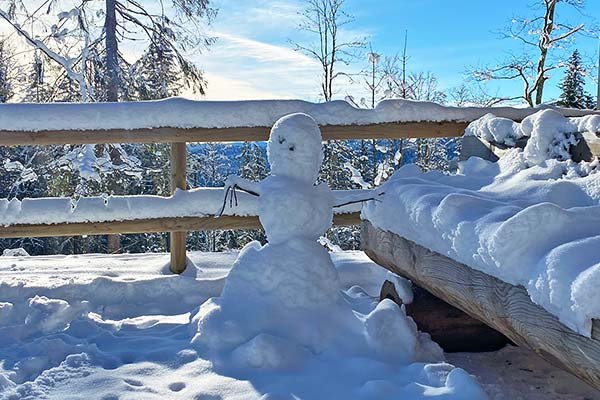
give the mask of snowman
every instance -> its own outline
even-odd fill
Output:
[[[231,207],[236,199],[235,191],[240,190],[258,196],[259,219],[266,232],[268,242],[264,247],[257,242],[249,243],[240,253],[228,277],[221,295],[204,303],[192,320],[193,343],[206,350],[229,351],[252,363],[260,365],[293,359],[294,355],[286,354],[293,349],[304,348],[313,353],[320,351],[339,334],[339,329],[353,329],[346,326],[344,321],[356,320],[340,295],[337,272],[326,249],[317,241],[332,224],[333,208],[355,202],[371,200],[382,194],[378,191],[360,191],[351,198],[337,197],[325,183],[316,183],[323,157],[321,132],[314,119],[305,114],[299,113],[283,117],[274,124],[266,147],[272,174],[260,182],[254,182],[235,176],[229,177],[226,183],[224,203],[219,215],[223,213],[228,201]],[[263,351],[277,347],[278,351]],[[271,354],[270,358],[264,359],[266,354]]]

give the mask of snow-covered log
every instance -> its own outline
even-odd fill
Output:
[[[257,216],[247,216],[225,215],[218,218],[210,216],[170,217],[137,219],[114,221],[75,223],[36,224],[17,224],[4,227],[0,227],[0,238],[38,237],[121,234],[160,232],[181,232],[190,231],[213,230],[258,229],[262,228]],[[352,213],[336,214],[333,218],[333,225],[338,226],[360,225],[360,217],[358,212]]]
[[[459,159],[463,161],[470,157],[475,156],[490,161],[496,161],[505,154],[508,149],[515,147],[524,148],[527,143],[528,136],[517,141],[514,146],[508,146],[501,143],[491,142],[481,137],[474,135],[463,136],[461,152]],[[571,159],[576,162],[585,161],[591,162],[595,157],[600,157],[600,139],[594,132],[587,132],[577,133],[577,144],[570,147]]]
[[[528,347],[550,362],[570,372],[595,387],[600,389],[600,323],[596,319],[593,323],[592,337],[588,338],[579,334],[562,324],[558,318],[532,302],[528,293],[523,287],[512,285],[439,254],[431,251],[394,233],[377,228],[367,221],[363,221],[361,235],[363,248],[372,260],[395,273],[408,278],[440,298],[501,332],[517,344]]]
[[[302,112],[312,116],[320,126],[324,139],[353,139],[419,137],[440,137],[461,136],[468,123],[488,113],[519,121],[536,112],[538,108],[484,107],[450,107],[428,102],[394,99],[381,101],[375,109],[358,109],[344,101],[334,101],[326,103],[313,103],[295,100],[233,101],[196,101],[178,98],[157,101],[105,103],[0,104],[0,145],[114,143],[150,143],[267,140],[272,124],[282,116],[297,112]],[[577,116],[591,114],[595,111],[556,108],[562,115]]]

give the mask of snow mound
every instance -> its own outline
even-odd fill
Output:
[[[12,249],[4,249],[3,252],[2,256],[9,257],[27,257],[29,256],[28,252],[25,249],[21,248],[16,248]]]
[[[489,142],[501,143],[510,146],[514,146],[517,140],[524,136],[519,124],[510,119],[501,117],[496,117],[493,113],[489,113],[470,123],[465,130],[465,136],[477,136]]]
[[[245,342],[260,334],[265,333],[290,340],[318,352],[328,345],[338,332],[333,330],[326,321],[335,318],[335,314],[342,312],[335,306],[339,296],[338,291],[339,284],[337,274],[326,250],[319,243],[303,240],[292,240],[286,243],[276,245],[268,244],[262,248],[258,242],[252,242],[242,250],[229,275],[220,297],[203,304],[193,319],[192,329],[195,333],[193,343],[213,349],[229,349]],[[311,324],[307,326],[306,319],[311,316]]]
[[[559,122],[565,126],[596,124],[597,118],[578,119],[570,122],[552,111],[542,111],[521,123],[521,129],[532,134],[527,149],[511,149],[496,163],[473,157],[459,164],[458,173],[446,174],[436,171],[424,173],[413,166],[405,166],[395,173],[384,188],[386,194],[382,202],[365,204],[362,216],[378,227],[398,234],[425,247],[512,284],[525,286],[533,301],[558,317],[564,324],[586,336],[591,336],[591,319],[600,318],[600,303],[592,288],[600,285],[598,270],[600,256],[596,250],[600,233],[600,175],[597,168],[597,162],[577,164],[570,160],[538,159],[539,154],[553,155],[553,143],[537,136],[549,123],[552,138],[565,130],[556,128]]]

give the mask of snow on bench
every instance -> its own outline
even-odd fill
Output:
[[[577,163],[571,160],[569,150],[577,141],[577,134],[587,131],[594,135],[600,134],[600,117],[567,118],[554,111],[544,109],[519,123],[489,115],[472,123],[466,132],[500,143],[513,144],[523,136],[529,137],[525,148],[507,149],[496,163],[473,157],[461,162],[456,174],[446,174],[439,171],[421,172],[417,166],[407,164],[394,174],[384,188],[386,194],[381,202],[367,204],[360,215],[365,221],[365,247],[378,260],[390,256],[418,283],[428,285],[464,306],[468,300],[473,302],[472,309],[464,310],[479,316],[517,342],[528,342],[537,351],[563,355],[562,364],[600,388],[597,366],[586,372],[587,361],[578,359],[581,351],[594,363],[600,362],[600,290],[600,168],[598,160]],[[392,241],[400,247],[385,250]],[[406,260],[418,263],[410,268]],[[484,297],[496,300],[484,302]]]
[[[517,130],[530,136],[525,149],[511,149],[496,163],[473,157],[459,164],[458,173],[449,175],[438,171],[422,173],[416,165],[406,165],[394,174],[386,185],[384,202],[366,204],[362,216],[378,227],[396,233],[425,247],[510,283],[526,287],[533,300],[560,318],[563,323],[584,335],[591,336],[591,318],[600,318],[600,293],[593,288],[600,287],[600,254],[596,250],[600,245],[600,172],[597,161],[576,163],[569,159],[568,146],[574,143],[573,135],[582,129],[600,131],[600,116],[567,119],[556,112],[545,110],[517,124],[501,121],[506,131],[495,134],[508,136]],[[488,117],[474,123],[468,131],[476,130]]]

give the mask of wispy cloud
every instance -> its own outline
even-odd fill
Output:
[[[223,32],[215,32],[215,36],[219,38],[209,54],[203,56],[201,64],[207,74],[209,85],[207,93],[207,99],[225,98],[238,99],[251,97],[250,93],[255,98],[291,98],[298,97],[316,99],[318,92],[318,82],[319,64],[312,59],[287,47],[268,43],[235,34]],[[210,82],[217,77],[219,83]]]
[[[297,29],[301,20],[299,15],[305,4],[300,0],[255,0],[251,2],[241,1],[215,3],[221,9],[210,33],[218,39],[209,52],[198,56],[197,61],[206,72],[209,85],[206,98],[213,99],[269,98],[301,98],[315,101],[319,99],[321,67],[317,61],[302,53],[293,50],[287,39],[297,40],[303,43],[309,43],[315,38]],[[340,32],[341,38],[363,38],[369,34],[365,31],[351,31],[345,26]],[[343,97],[349,90],[347,85],[341,78],[338,86],[339,96]]]
[[[230,51],[232,57],[238,56],[249,57],[261,62],[270,63],[276,63],[281,62],[294,64],[298,67],[307,68],[318,67],[318,63],[313,59],[290,48],[267,43],[240,36],[222,32],[214,32],[213,34],[217,39],[218,51]]]

